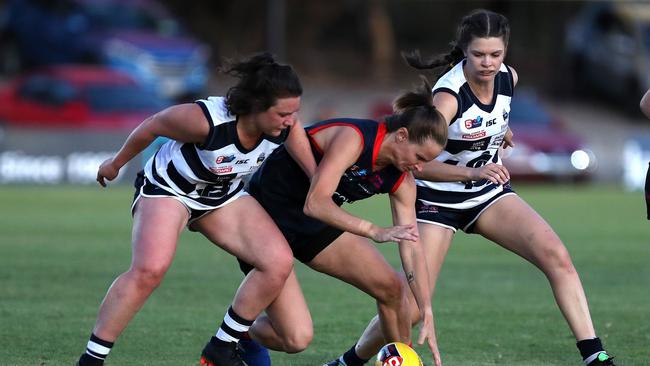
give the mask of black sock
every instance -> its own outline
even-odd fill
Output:
[[[99,366],[103,365],[104,361],[114,344],[113,342],[109,342],[101,339],[92,333],[89,340],[87,344],[86,352],[80,357],[79,362],[79,366]]]
[[[356,349],[356,344],[355,344],[347,351],[342,356],[343,360],[347,366],[361,366],[365,364],[368,360],[365,360],[359,357],[356,352],[355,347]]]
[[[577,347],[579,350],[582,357],[583,361],[599,353],[604,351],[601,341],[598,337],[595,338],[582,340],[577,342]]]

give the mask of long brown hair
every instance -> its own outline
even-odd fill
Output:
[[[431,86],[425,77],[422,77],[423,83],[413,91],[406,92],[396,98],[393,104],[394,113],[386,118],[387,131],[391,132],[395,131],[401,127],[405,127],[409,135],[409,141],[420,144],[424,142],[428,139],[432,139],[441,146],[445,146],[447,141],[447,123],[445,119],[433,104],[433,97],[431,93]]]

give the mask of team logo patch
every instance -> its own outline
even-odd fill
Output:
[[[265,159],[265,154],[263,151],[257,158],[257,162],[256,160],[257,165],[261,165],[262,163]]]
[[[469,134],[463,134],[462,137],[464,139],[474,139],[484,137],[486,136],[486,131],[484,130],[482,131],[481,131]]]
[[[235,155],[229,155],[227,156],[221,156],[217,157],[215,161],[217,164],[226,163],[233,161],[235,159]]]
[[[367,177],[367,181],[375,187],[375,189],[379,190],[383,184],[384,181],[383,180],[379,174],[375,174]]]
[[[467,129],[471,129],[479,127],[482,125],[483,119],[481,116],[479,116],[475,119],[471,119],[465,120],[465,126]]]

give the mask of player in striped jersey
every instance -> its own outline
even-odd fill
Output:
[[[421,345],[426,339],[433,352],[437,353],[425,257],[418,239],[415,212],[416,187],[412,172],[420,169],[422,164],[433,159],[441,152],[446,141],[447,127],[443,118],[431,104],[430,88],[426,86],[417,92],[405,93],[395,101],[397,112],[381,121],[342,118],[323,121],[307,128],[314,158],[319,163],[311,181],[283,147],[277,149],[251,179],[248,189],[272,217],[289,242],[295,257],[312,268],[353,285],[375,298],[386,338],[392,341],[407,341],[410,335],[410,321],[406,292],[411,292],[422,310],[420,314],[423,325],[418,339]],[[296,277],[291,274],[281,293],[266,310],[266,314],[257,318],[250,330],[251,337],[271,349],[292,353],[303,351],[311,341],[313,333],[311,316]],[[384,228],[348,213],[340,207],[344,202],[351,203],[377,194],[389,194],[394,226]],[[397,241],[406,280],[402,279],[367,238],[380,242]],[[240,261],[244,272],[251,268],[244,261]]]
[[[511,189],[508,170],[501,164],[498,148],[512,146],[512,134],[508,127],[510,102],[517,79],[515,71],[503,63],[508,43],[510,30],[507,19],[502,15],[486,10],[476,10],[463,18],[457,32],[457,38],[450,53],[426,62],[421,61],[418,53],[406,55],[406,59],[414,68],[425,69],[447,66],[433,88],[434,103],[449,122],[449,140],[444,152],[415,175],[418,180],[417,207],[418,225],[423,242],[426,248],[432,292],[445,257],[456,231],[460,229],[468,233],[477,233],[524,258],[543,271],[550,283],[557,303],[577,341],[577,346],[586,366],[614,365],[611,357],[604,351],[600,339],[596,337],[582,284],[563,243],[548,224]],[[377,322],[372,322],[359,342],[341,357],[341,365],[354,366],[376,354],[383,342]],[[414,319],[418,311],[412,300]],[[440,365],[440,360],[435,360],[436,366]]]
[[[136,191],[132,209],[133,217],[132,261],[130,268],[113,282],[103,301],[86,351],[79,360],[78,365],[102,365],[113,344],[163,278],[173,259],[180,234],[186,226],[201,233],[217,246],[251,264],[254,268],[242,282],[209,351],[213,359],[223,366],[239,366],[244,365],[236,349],[237,342],[259,314],[278,294],[292,270],[292,253],[282,234],[258,202],[244,191],[244,179],[253,173],[277,146],[286,141],[287,149],[306,172],[314,172],[315,166],[306,135],[297,118],[302,90],[298,77],[290,66],[278,64],[270,54],[259,54],[242,61],[229,63],[223,71],[238,78],[238,83],[228,91],[225,98],[209,98],[195,103],[172,106],[148,118],[132,132],[116,155],[102,163],[96,178],[102,186],[116,177],[121,167],[152,143],[156,137],[163,136],[172,139],[161,146],[136,179]]]

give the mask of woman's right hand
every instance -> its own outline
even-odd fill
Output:
[[[119,168],[115,166],[113,158],[110,158],[106,160],[99,166],[96,180],[102,187],[106,187],[106,183],[105,179],[111,181],[116,178],[119,172]]]
[[[484,179],[486,179],[495,184],[501,185],[506,183],[510,180],[510,176],[508,171],[505,166],[498,164],[494,163],[490,163],[481,167],[472,169],[472,174],[471,181],[478,181]]]
[[[415,241],[418,239],[419,235],[416,224],[411,224],[409,225],[400,225],[388,227],[384,228],[375,226],[370,234],[370,238],[376,242],[380,243],[392,241],[397,242],[404,240]]]

